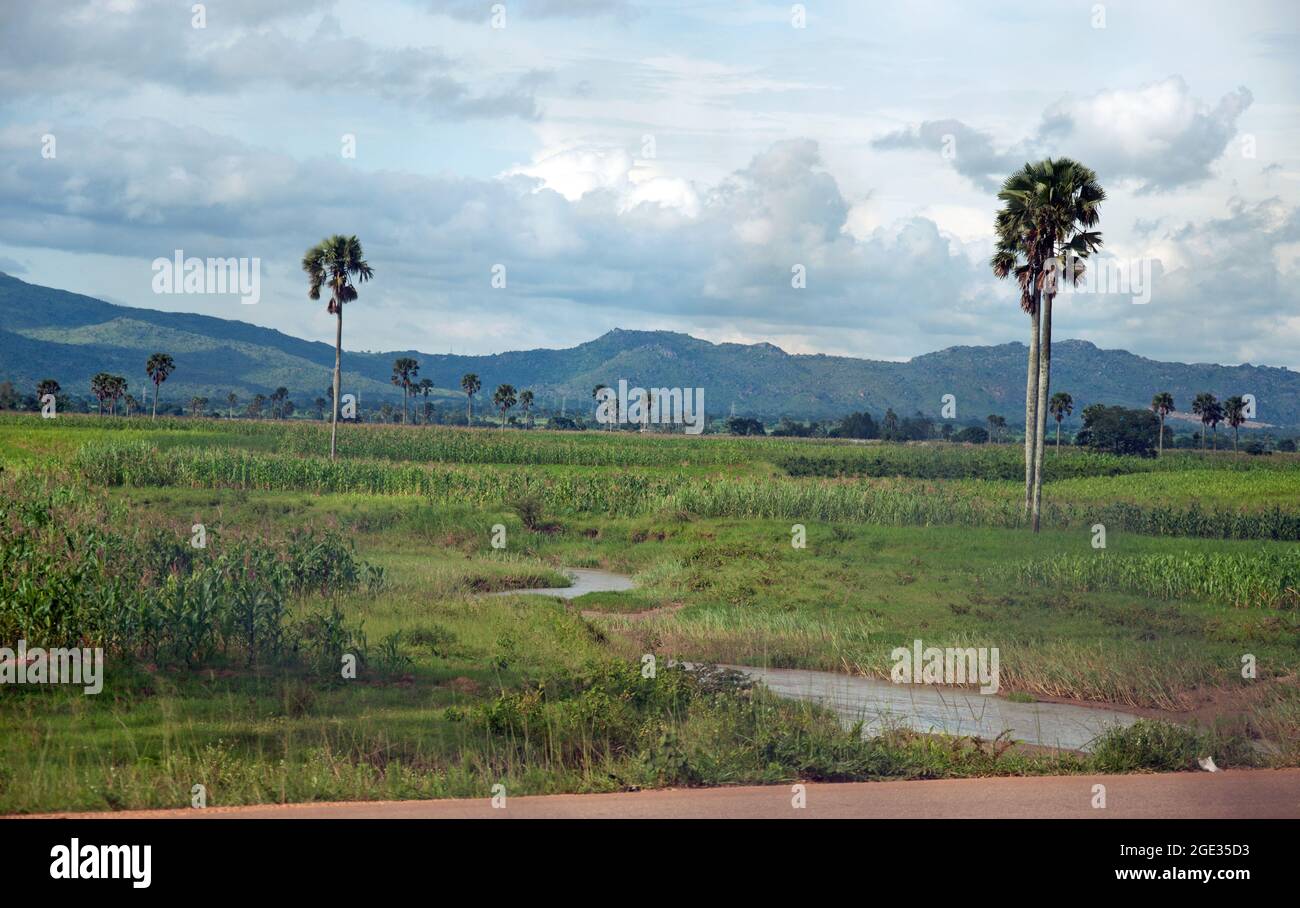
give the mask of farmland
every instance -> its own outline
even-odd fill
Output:
[[[185,806],[199,783],[213,803],[486,795],[496,782],[519,794],[674,785],[1187,768],[1193,752],[1212,751],[1220,765],[1300,765],[1300,562],[1300,459],[1177,451],[1149,460],[1066,449],[1048,454],[1043,533],[1028,532],[1021,511],[1021,451],[1016,445],[868,444],[823,440],[344,425],[337,462],[328,460],[328,427],[307,422],[0,415],[0,640],[104,647],[108,668],[103,695],[6,685],[0,692],[0,812]],[[1115,735],[1089,754],[1053,753],[897,731],[863,740],[818,707],[782,700],[727,673],[670,668],[672,660],[815,669],[889,678],[890,650],[920,637],[935,645],[998,646],[1004,696],[1111,704],[1164,722]],[[563,568],[599,567],[633,576],[637,589],[558,600],[482,594],[564,583]],[[340,656],[358,657],[357,678],[340,678]],[[653,679],[639,671],[647,653],[661,666]],[[805,547],[791,545],[794,524],[805,527]],[[1244,654],[1257,666],[1256,678],[1242,677]]]

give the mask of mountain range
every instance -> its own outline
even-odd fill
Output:
[[[1016,342],[990,346],[956,346],[897,363],[819,354],[790,354],[771,344],[716,344],[681,333],[617,329],[568,349],[538,349],[479,356],[428,354],[413,350],[380,353],[344,351],[344,389],[359,393],[363,404],[400,401],[401,391],[390,382],[393,359],[408,355],[420,360],[420,377],[432,380],[439,403],[462,402],[460,376],[473,371],[482,379],[482,401],[499,382],[534,390],[537,410],[567,408],[568,412],[591,413],[592,387],[624,380],[645,387],[704,387],[708,415],[734,414],[768,419],[837,417],[853,411],[938,414],[943,394],[956,395],[959,422],[976,422],[995,412],[1012,424],[1023,423],[1026,345]],[[0,273],[0,377],[28,394],[42,378],[57,378],[67,394],[88,395],[90,377],[101,370],[123,375],[139,398],[148,383],[143,364],[152,352],[172,354],[177,369],[162,387],[162,398],[186,403],[194,396],[208,396],[217,407],[232,390],[244,401],[284,385],[295,400],[308,402],[325,394],[333,367],[334,347],[239,321],[129,307],[34,284]],[[1072,394],[1076,416],[1086,404],[1098,402],[1145,408],[1156,391],[1171,391],[1180,411],[1187,411],[1196,392],[1255,395],[1260,423],[1289,427],[1300,426],[1300,374],[1283,367],[1162,362],[1078,340],[1059,340],[1053,344],[1053,388]]]

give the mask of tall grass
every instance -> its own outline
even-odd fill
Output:
[[[1300,551],[1293,549],[1283,551],[1267,550],[1248,553],[1203,553],[1118,555],[1101,552],[1090,555],[1063,554],[1004,567],[995,572],[1001,577],[1043,587],[1082,591],[1124,591],[1164,600],[1196,598],[1239,607],[1296,608],[1300,603]]]
[[[905,525],[948,525],[1015,528],[1025,525],[1019,501],[970,483],[922,483],[703,476],[629,469],[593,471],[558,467],[423,465],[372,460],[340,460],[224,449],[170,448],[163,451],[146,443],[95,442],[82,447],[74,462],[88,480],[103,485],[166,486],[363,493],[425,497],[439,502],[494,507],[529,495],[541,501],[546,511],[629,516],[667,511],[710,517]],[[1198,506],[1080,503],[1050,502],[1043,508],[1046,525],[1063,528],[1103,523],[1109,528],[1151,535],[1300,540],[1300,513],[1275,508],[1255,512],[1207,511]]]

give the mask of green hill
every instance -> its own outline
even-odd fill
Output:
[[[589,412],[593,386],[626,380],[647,387],[703,387],[709,414],[735,413],[762,417],[825,418],[856,410],[937,413],[943,394],[957,395],[959,420],[981,420],[990,413],[1002,414],[1013,424],[1022,420],[1026,348],[1023,344],[949,348],[900,363],[821,355],[791,355],[770,344],[712,344],[677,332],[616,330],[567,350],[538,349],[483,356],[434,355],[411,350],[382,353],[344,352],[344,386],[368,401],[399,401],[401,394],[390,382],[392,360],[401,355],[415,356],[443,399],[460,400],[459,380],[466,371],[478,373],[486,391],[505,381],[535,391],[538,409],[558,408],[565,400],[570,411]],[[162,388],[164,398],[183,402],[198,394],[216,401],[233,389],[243,399],[284,386],[301,402],[321,396],[330,381],[334,348],[238,321],[125,307],[77,294],[34,285],[0,273],[0,378],[29,393],[39,379],[54,376],[69,393],[85,395],[92,375],[105,370],[126,376],[134,393],[148,385],[143,366],[148,355],[158,349],[174,355],[178,369]],[[1268,366],[1165,363],[1075,340],[1061,340],[1054,345],[1053,388],[1073,394],[1077,412],[1093,401],[1145,407],[1155,391],[1170,390],[1182,410],[1196,393],[1255,394],[1261,422],[1290,427],[1300,425],[1300,373]]]

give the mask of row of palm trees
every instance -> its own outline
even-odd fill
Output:
[[[1216,440],[1214,446],[1217,451],[1217,425],[1225,420],[1234,429],[1234,452],[1238,451],[1239,429],[1247,420],[1247,402],[1241,395],[1232,396],[1221,404],[1213,393],[1203,392],[1196,395],[1192,405],[1192,412],[1200,418],[1203,425],[1201,450],[1205,449],[1206,427],[1213,428]],[[1166,418],[1175,411],[1176,406],[1172,394],[1166,390],[1153,395],[1150,408],[1159,417],[1158,453],[1163,455],[1163,439]],[[1073,401],[1071,395],[1065,392],[1055,392],[1048,405],[1048,410],[1057,422],[1056,435],[1056,447],[1060,448],[1060,431],[1062,419],[1073,412]]]

